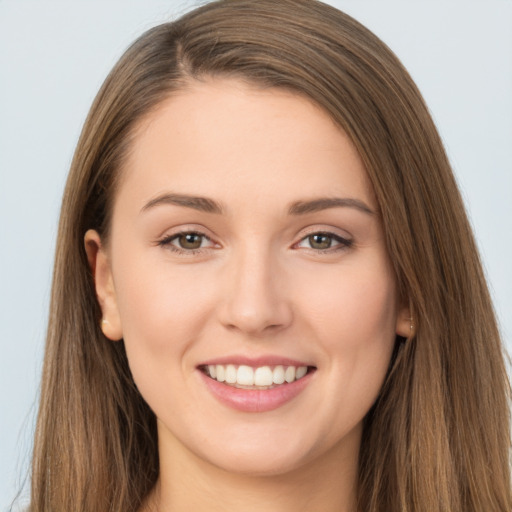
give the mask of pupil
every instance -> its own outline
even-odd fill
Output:
[[[311,247],[318,249],[326,249],[330,247],[331,245],[331,239],[328,235],[318,234],[317,234],[309,236]]]
[[[181,235],[180,238],[180,244],[183,248],[192,249],[196,249],[200,247],[201,245],[201,239],[200,235],[189,233],[190,234]]]

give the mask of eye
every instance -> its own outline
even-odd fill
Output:
[[[327,232],[316,232],[310,234],[301,240],[297,245],[297,247],[311,249],[318,251],[324,251],[344,249],[350,247],[352,244],[352,240],[348,240],[336,234]]]
[[[331,247],[333,242],[333,237],[323,233],[319,233],[310,235],[306,238],[311,248],[316,249],[323,250],[327,249]]]
[[[199,249],[203,244],[206,238],[202,235],[197,233],[183,233],[176,236],[173,240],[180,248],[185,249]]]
[[[189,231],[187,232],[182,232],[168,236],[158,242],[158,245],[165,247],[178,252],[184,252],[193,253],[203,249],[213,247],[214,243],[205,235],[198,232]]]

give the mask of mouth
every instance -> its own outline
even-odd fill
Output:
[[[268,365],[254,367],[246,365],[224,364],[216,364],[212,365],[202,365],[199,368],[206,376],[215,381],[237,389],[258,390],[262,390],[273,389],[279,387],[286,386],[302,379],[307,375],[315,371],[317,367],[311,366],[275,365],[274,366]]]

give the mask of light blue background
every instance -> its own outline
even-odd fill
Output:
[[[200,2],[135,0],[113,1],[52,1],[0,0],[0,435],[0,510],[8,506],[27,472],[45,332],[55,235],[62,189],[80,129],[93,98],[108,71],[131,41],[151,26],[182,13]],[[422,90],[443,137],[468,206],[508,348],[512,347],[512,3],[506,0],[462,1],[330,0],[332,4],[348,12],[379,35],[400,57]]]

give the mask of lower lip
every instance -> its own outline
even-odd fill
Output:
[[[263,390],[251,389],[240,389],[217,381],[209,377],[198,369],[204,382],[211,393],[222,403],[235,410],[246,412],[267,412],[278,408],[284,405],[299,395],[311,381],[311,377],[314,372],[310,372],[303,377],[291,383],[284,384],[271,388]]]

